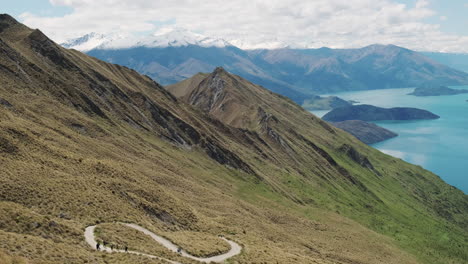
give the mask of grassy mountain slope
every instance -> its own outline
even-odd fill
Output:
[[[415,172],[410,169],[404,169],[407,165],[359,144],[352,138],[341,139],[342,134],[311,115],[298,106],[281,96],[272,93],[237,76],[218,68],[209,75],[199,75],[180,83],[166,88],[186,102],[226,124],[256,132],[275,152],[271,154],[276,158],[274,162],[292,171],[296,170],[300,175],[315,175],[320,176],[313,182],[321,182],[320,175],[317,171],[307,171],[309,165],[316,163],[316,154],[321,153],[322,158],[333,164],[335,159],[350,159],[360,166],[351,165],[352,168],[335,164],[336,172],[331,174],[333,179],[324,178],[327,183],[320,183],[318,190],[310,191],[304,182],[292,184],[295,188],[288,188],[287,193],[297,193],[297,188],[308,194],[315,192],[312,199],[315,205],[317,197],[331,193],[335,202],[346,196],[345,200],[334,205],[345,210],[350,218],[360,214],[359,219],[375,230],[400,238],[397,231],[388,232],[388,225],[408,230],[402,223],[397,224],[399,218],[415,208],[434,206],[433,201],[426,205],[411,205],[414,201],[423,202],[424,199],[416,198],[414,192],[404,195],[399,190],[402,186],[394,182],[414,182],[416,177],[427,175],[427,172]],[[326,185],[339,183],[344,178],[351,186],[343,187],[346,191],[335,185],[338,190],[327,189],[325,193],[316,193]],[[409,201],[394,207],[386,202],[390,199],[396,201],[408,196]],[[460,195],[459,205],[466,210],[466,196]],[[429,181],[420,179],[425,186],[420,191],[426,193]],[[406,220],[410,221],[424,219],[413,215]],[[466,247],[466,241],[460,240],[460,247]],[[460,215],[461,224],[466,221],[465,217]],[[394,160],[390,164],[382,165],[390,160]],[[375,164],[381,164],[381,172]],[[346,173],[355,170],[357,177],[352,173]],[[350,200],[352,205],[348,208],[345,204],[349,204]],[[365,174],[360,170],[366,167]],[[308,157],[314,157],[312,162]],[[280,153],[287,154],[282,157]],[[376,217],[381,219],[376,222]],[[413,247],[405,244],[408,248]]]
[[[256,116],[240,111],[246,118],[214,111],[209,113],[193,107],[174,97],[151,79],[122,66],[109,64],[75,51],[61,48],[37,30],[26,28],[7,15],[0,15],[0,242],[0,249],[10,256],[22,256],[34,263],[161,263],[143,257],[121,254],[104,254],[94,251],[85,244],[83,233],[86,226],[100,222],[120,221],[137,223],[155,232],[177,238],[188,232],[203,247],[191,249],[195,251],[210,247],[208,238],[222,234],[243,245],[243,253],[229,261],[233,263],[254,263],[275,261],[281,263],[461,263],[466,257],[467,198],[462,192],[446,184],[435,175],[369,148],[351,136],[326,124],[289,100],[220,70],[192,83],[207,91],[217,87],[213,81],[226,82],[232,92],[245,87],[248,98],[238,91],[236,96],[249,101],[237,102],[228,94],[239,107],[232,107],[226,102],[226,109],[243,109],[255,102]],[[191,263],[155,245],[142,248],[148,253]],[[126,241],[131,249],[141,248],[140,239],[131,235],[118,238]],[[200,97],[200,106],[220,105],[218,100]],[[110,227],[102,232],[111,237],[121,234]]]

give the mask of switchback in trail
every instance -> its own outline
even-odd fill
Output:
[[[204,258],[194,256],[182,249],[179,253],[178,251],[179,247],[170,241],[142,227],[135,224],[123,223],[119,223],[121,224],[139,231],[149,236],[154,240],[165,247],[171,251],[182,254],[181,256],[185,257],[202,262],[206,263],[215,262],[222,262],[232,257],[241,253],[242,247],[238,244],[232,241],[222,237],[221,238],[230,244],[231,248],[229,251],[223,254]],[[133,254],[145,256],[151,258],[155,258],[166,261],[173,264],[181,264],[181,263],[160,257],[144,253],[133,251],[128,251],[116,249],[112,249],[101,244],[100,250],[106,252],[128,253]],[[96,225],[86,227],[85,232],[85,240],[92,248],[96,249],[97,242],[95,238],[94,233]]]

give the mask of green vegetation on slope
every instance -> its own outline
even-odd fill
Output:
[[[452,232],[466,227],[466,213],[457,214],[457,210],[466,211],[467,207],[466,196],[456,189],[445,184],[436,176],[418,167],[409,165],[399,160],[384,155],[373,149],[365,147],[349,138],[340,138],[339,134],[317,119],[312,122],[322,125],[322,129],[311,127],[307,121],[310,117],[306,112],[291,104],[286,100],[221,69],[217,69],[203,80],[181,82],[184,89],[179,88],[178,84],[168,87],[169,91],[179,91],[176,95],[186,102],[206,111],[212,116],[225,123],[257,131],[266,142],[273,139],[278,143],[277,147],[286,151],[301,149],[305,152],[297,158],[314,155],[299,145],[304,144],[316,150],[337,170],[333,175],[340,174],[347,178],[352,184],[344,187],[336,179],[330,179],[325,185],[315,178],[310,180],[284,173],[280,183],[288,194],[297,194],[299,199],[305,203],[324,206],[331,210],[352,218],[379,232],[392,237],[405,249],[417,255],[426,262],[433,263],[439,258],[446,260],[452,258],[460,260],[465,258],[466,240],[462,234],[467,231]],[[288,165],[297,161],[297,166],[286,169],[299,170],[302,175],[317,175],[325,177],[316,171],[305,172],[310,161],[289,160]],[[257,115],[247,112],[251,104],[258,108]],[[309,141],[306,137],[311,135],[311,131],[322,139]],[[450,233],[450,245],[439,238],[445,237]],[[186,83],[196,84],[190,89],[186,87]],[[451,251],[444,256],[434,256],[438,254]],[[332,146],[321,145],[332,142]],[[268,123],[264,119],[275,120]],[[331,141],[326,135],[333,137]],[[333,165],[337,160],[341,163]],[[320,187],[312,187],[318,183]],[[449,204],[441,205],[450,200]],[[455,223],[454,227],[448,222]],[[185,94],[179,92],[184,90]]]

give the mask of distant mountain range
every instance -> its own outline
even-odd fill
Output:
[[[223,39],[212,38],[184,30],[179,29],[159,32],[153,35],[139,38],[114,35],[108,36],[92,34],[61,44],[65,47],[85,51],[90,55],[106,61],[127,66],[149,76],[164,85],[172,84],[190,77],[199,72],[211,72],[216,66],[221,66],[230,72],[266,87],[273,91],[289,97],[295,101],[301,103],[312,94],[324,94],[343,91],[419,86],[423,84],[454,85],[468,84],[468,73],[451,68],[435,61],[415,51],[392,45],[373,45],[358,49],[295,49],[285,48],[270,50],[241,50]]]

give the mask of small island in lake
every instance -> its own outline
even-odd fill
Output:
[[[357,120],[347,120],[349,121],[335,122],[329,122],[333,125],[351,134],[357,138],[361,141],[367,144],[373,144],[384,141],[391,138],[398,136],[398,134],[374,124],[363,121]]]
[[[403,121],[406,120],[423,120],[436,119],[440,118],[439,116],[430,112],[429,111],[415,108],[404,107],[388,108],[383,108],[370,105],[354,105],[351,106],[336,108],[331,111],[322,117],[323,120],[331,122],[337,122],[349,120],[374,121],[395,120]]]
[[[425,86],[417,87],[413,92],[408,94],[408,95],[421,96],[435,96],[452,95],[463,94],[468,93],[468,89],[456,89],[450,88],[446,86],[431,86],[427,85]]]

